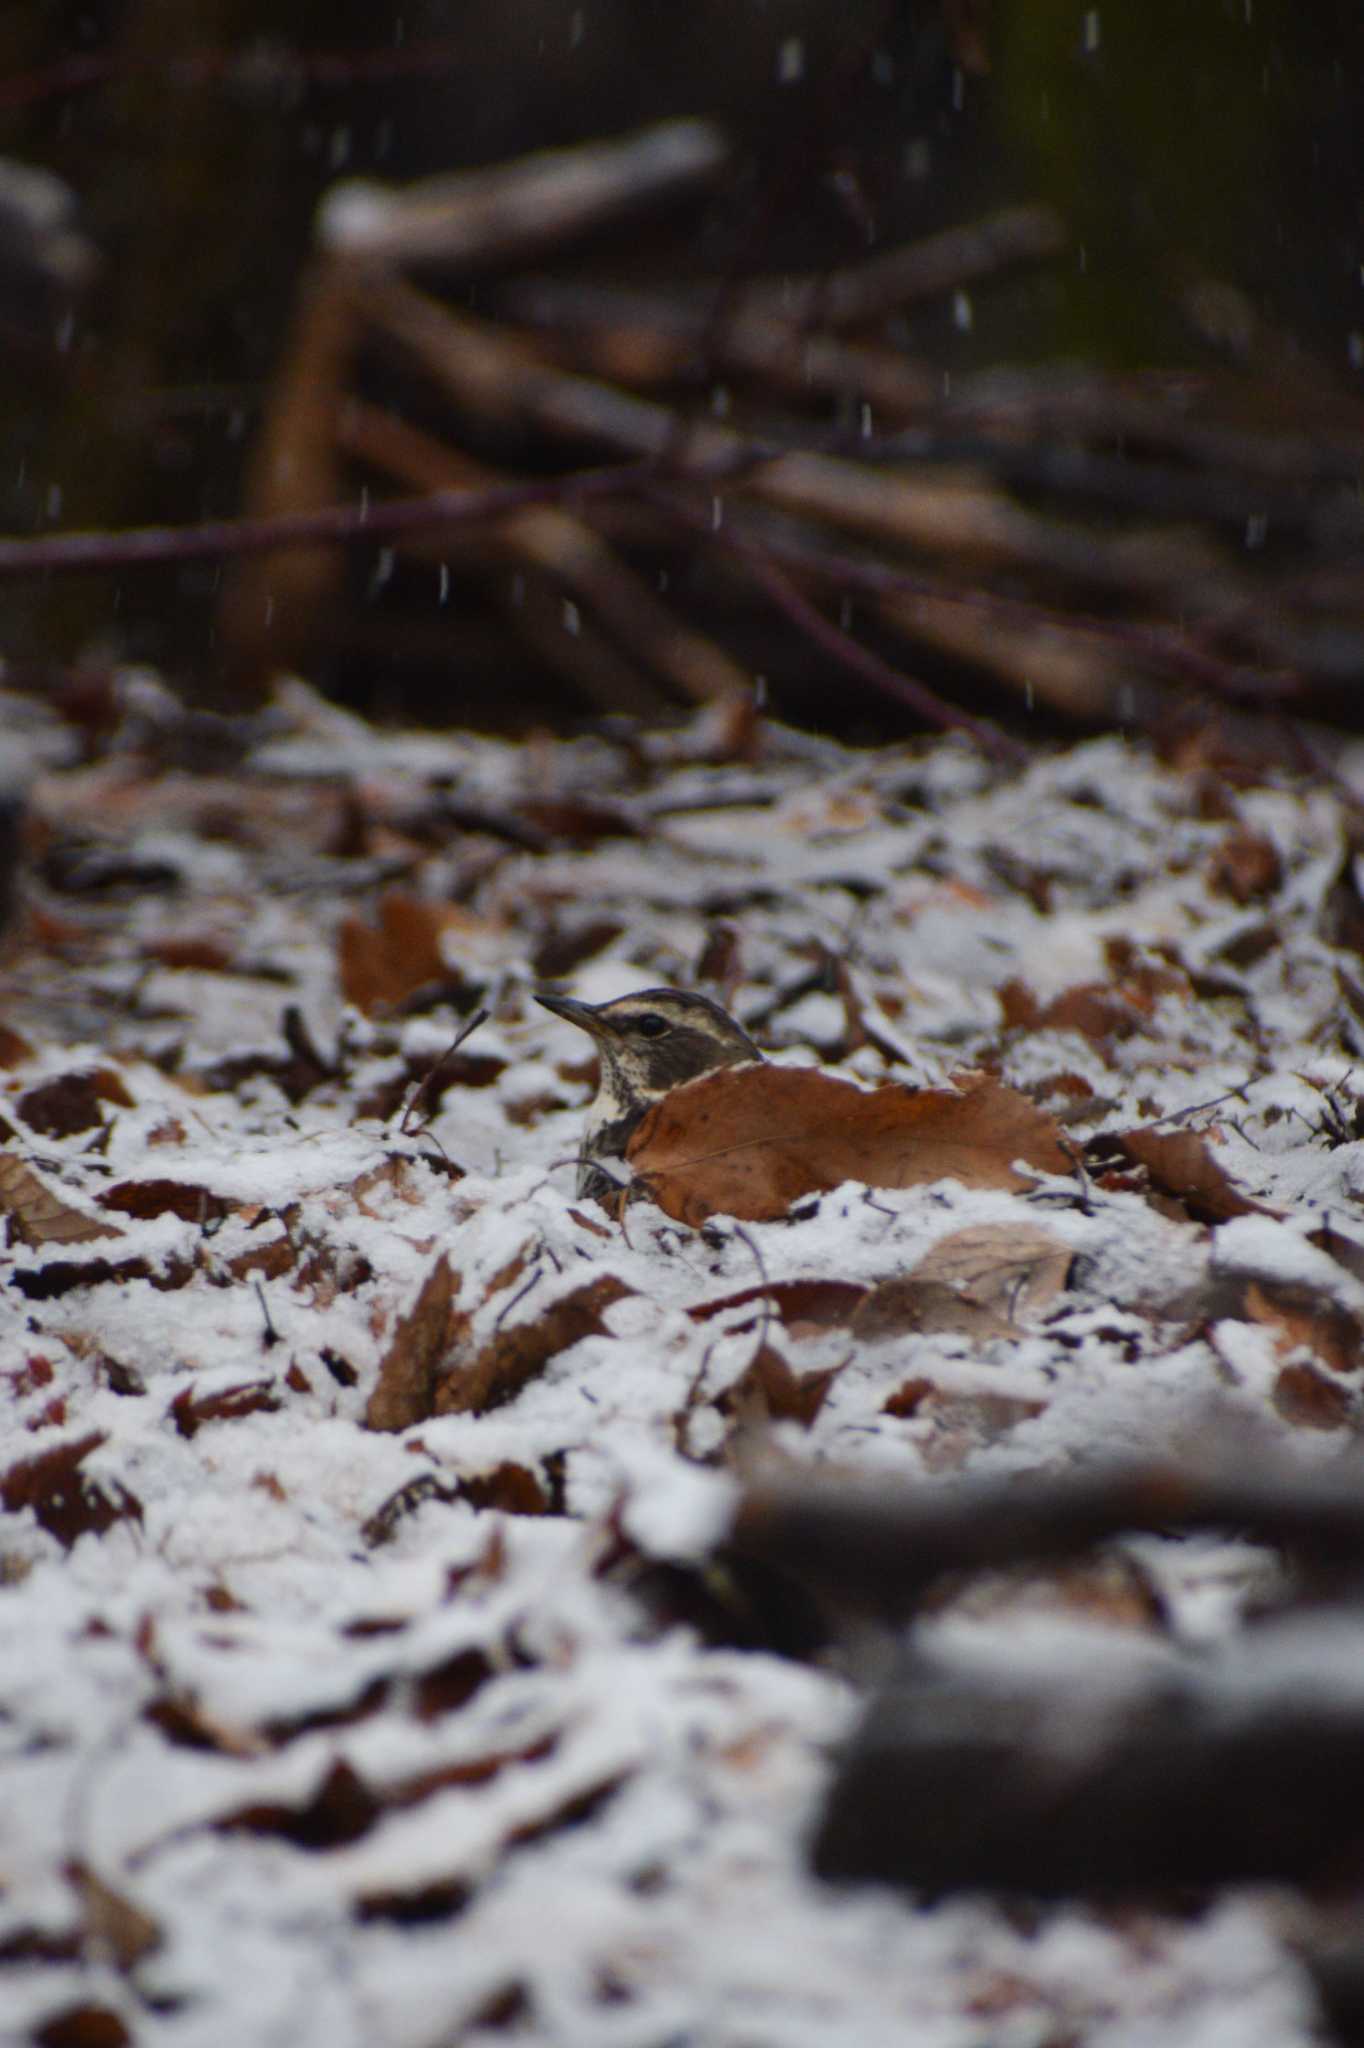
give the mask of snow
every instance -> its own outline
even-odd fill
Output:
[[[23,1505],[0,1516],[0,1932],[14,2040],[76,2002],[105,2006],[156,2048],[255,2042],[425,2048],[435,2040],[813,2048],[959,2048],[1082,2037],[1091,2048],[1288,2048],[1314,2039],[1311,2000],[1269,1897],[1229,1889],[1197,1920],[1050,1906],[1029,1933],[997,1903],[830,1890],[809,1874],[804,1847],[868,1679],[855,1639],[817,1661],[729,1647],[639,1589],[666,1566],[715,1591],[710,1559],[754,1467],[876,1474],[907,1487],[1036,1474],[1253,1431],[1308,1465],[1333,1457],[1353,1427],[1299,1428],[1276,1408],[1282,1334],[1237,1303],[1251,1281],[1354,1317],[1364,1295],[1323,1228],[1356,1235],[1355,1041],[1323,905],[1341,870],[1348,819],[1334,794],[1280,780],[1234,792],[1241,822],[1273,837],[1284,871],[1273,900],[1236,906],[1209,879],[1226,820],[1201,814],[1196,780],[1113,738],[1070,748],[1007,778],[955,741],[864,754],[772,730],[744,768],[702,762],[705,728],[649,738],[639,758],[601,738],[521,749],[464,735],[380,734],[291,685],[247,765],[241,834],[207,838],[189,790],[120,762],[122,809],[96,811],[75,743],[26,707],[9,725],[47,834],[87,830],[176,872],[175,929],[226,935],[224,971],[167,967],[144,948],[167,927],[163,897],[81,904],[28,877],[29,904],[70,927],[53,951],[22,917],[4,969],[4,1022],[30,1043],[0,1075],[10,1141],[75,1208],[118,1223],[121,1237],[11,1248],[0,1305],[5,1468],[97,1431],[81,1480],[141,1510],[65,1541]],[[860,1081],[934,1082],[983,1060],[1020,1088],[1072,1077],[1076,1142],[1154,1122],[1201,1131],[1230,1180],[1277,1212],[1200,1225],[1117,1169],[1016,1193],[839,1187],[778,1222],[687,1230],[640,1201],[619,1225],[571,1192],[586,1081],[581,1037],[529,1001],[543,946],[589,920],[617,928],[567,978],[588,1001],[690,975],[719,919],[738,935],[728,1005],[791,1063],[842,1048],[849,1010],[831,984],[782,1002],[827,948],[883,1034],[841,1062]],[[642,834],[532,854],[453,828],[439,847],[411,839],[403,889],[453,888],[472,922],[446,934],[448,961],[493,1013],[463,1050],[502,1069],[447,1088],[429,1131],[385,1113],[452,1038],[454,1014],[360,1019],[337,981],[336,932],[381,892],[375,864],[295,848],[292,802],[343,790],[395,840],[442,790],[508,812],[537,790],[629,803]],[[1167,1623],[1093,1620],[956,1617],[934,1626],[968,1663],[995,1645],[1054,1674],[1066,1630],[1142,1663],[1225,1656],[1245,1687],[1364,1684],[1359,1632],[1304,1620],[1263,1667],[1244,1621],[1279,1567],[1253,1544],[1140,1538],[1127,1549],[1164,1593]],[[742,1290],[829,1278],[873,1287],[966,1227],[1043,1227],[1075,1254],[1069,1289],[1016,1336],[927,1329],[867,1339],[750,1301],[696,1316]],[[394,1434],[363,1426],[378,1377],[440,1256],[454,1272],[461,1357],[535,1330],[553,1307],[605,1275],[629,1290],[487,1412],[428,1413]],[[1042,1004],[1081,982],[1122,983],[1121,947],[1186,977],[1111,1039],[1002,1026],[999,989],[1021,979]],[[37,1085],[113,1067],[132,1105],[103,1103],[99,1128],[31,1129],[22,1104]],[[833,1375],[812,1421],[753,1422],[744,1388],[765,1342],[800,1376]],[[92,1929],[77,1864],[152,1918],[160,1944],[129,1961]],[[100,1209],[112,1187],[171,1181],[212,1198],[204,1219]],[[298,1003],[331,1071],[291,1094],[281,1020]],[[500,1473],[531,1474],[549,1512],[511,1512]],[[347,1817],[339,1772],[371,1802]],[[910,1381],[932,1397],[886,1411]]]

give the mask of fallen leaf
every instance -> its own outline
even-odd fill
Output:
[[[602,1334],[604,1309],[635,1291],[612,1275],[603,1275],[559,1298],[534,1319],[499,1331],[471,1357],[456,1359],[447,1371],[441,1372],[430,1414],[463,1413],[483,1414],[515,1398],[525,1385],[538,1376],[556,1355],[589,1335]]]
[[[1147,1016],[1122,990],[1101,982],[1078,984],[1061,993],[1044,1006],[1026,985],[1016,980],[1005,984],[999,991],[1003,1020],[1010,1029],[1074,1031],[1094,1041],[1130,1037],[1143,1028]]]
[[[589,1217],[581,1211],[575,1208],[570,1208],[569,1213],[570,1218],[580,1227],[585,1229],[599,1238],[609,1238],[611,1234],[607,1227]]]
[[[505,1460],[487,1471],[463,1476],[458,1483],[457,1497],[473,1507],[520,1515],[542,1515],[551,1511],[551,1502],[537,1475],[524,1465],[513,1460]]]
[[[0,1068],[14,1068],[23,1064],[33,1056],[33,1047],[21,1034],[0,1022]]]
[[[133,1100],[121,1078],[110,1068],[99,1068],[89,1071],[64,1074],[30,1088],[14,1103],[17,1113],[31,1129],[44,1136],[65,1137],[98,1127],[104,1122],[102,1104],[106,1102],[125,1108],[134,1106]]]
[[[128,1258],[115,1262],[101,1256],[82,1260],[47,1259],[32,1269],[14,1265],[9,1274],[10,1283],[27,1299],[37,1301],[55,1300],[75,1290],[145,1279],[158,1291],[167,1292],[186,1286],[195,1274],[192,1262],[168,1257],[153,1267],[146,1259]]]
[[[751,1286],[709,1302],[693,1305],[686,1312],[693,1321],[706,1321],[721,1313],[753,1303],[770,1303],[779,1319],[788,1326],[804,1323],[822,1327],[840,1327],[849,1321],[868,1289],[856,1282],[807,1278]]]
[[[1332,1429],[1344,1426],[1350,1420],[1353,1403],[1347,1390],[1315,1365],[1304,1361],[1283,1367],[1277,1377],[1272,1395],[1274,1408],[1288,1422],[1298,1427]]]
[[[1021,1318],[1037,1316],[1064,1289],[1073,1253],[1065,1243],[1034,1225],[986,1224],[955,1232],[937,1243],[909,1274],[885,1280],[870,1291],[851,1317],[853,1334],[871,1341],[908,1332],[953,1332],[981,1338],[1022,1335]]]
[[[11,1513],[30,1507],[40,1524],[68,1549],[82,1534],[102,1533],[116,1521],[127,1519],[142,1522],[141,1502],[117,1481],[100,1483],[85,1476],[80,1469],[83,1461],[107,1439],[104,1432],[97,1430],[55,1446],[34,1457],[20,1460],[0,1472],[0,1504]]]
[[[359,916],[343,920],[338,938],[340,982],[344,996],[364,1012],[392,1008],[427,984],[456,986],[462,978],[447,960],[441,943],[447,933],[485,935],[492,929],[489,922],[453,903],[421,898],[393,889],[378,904],[378,929]]]
[[[1130,1037],[1147,1028],[1159,1001],[1165,996],[1188,997],[1190,990],[1187,976],[1167,961],[1147,958],[1127,940],[1109,940],[1105,952],[1112,979],[1075,984],[1044,1004],[1027,984],[1015,978],[1003,984],[998,991],[1004,1024],[1012,1029],[1073,1031],[1097,1043]]]
[[[938,1394],[936,1383],[924,1376],[915,1376],[904,1382],[883,1404],[881,1412],[897,1419],[908,1419],[913,1417]]]
[[[229,946],[222,940],[190,933],[166,933],[144,939],[139,948],[140,957],[172,970],[187,970],[205,972],[225,972],[233,958]]]
[[[213,1421],[230,1421],[251,1414],[277,1412],[282,1405],[272,1380],[245,1383],[212,1393],[196,1394],[192,1387],[187,1387],[171,1401],[169,1412],[180,1435],[191,1440],[206,1423]]]
[[[1363,1363],[1360,1326],[1353,1315],[1332,1301],[1303,1289],[1268,1282],[1252,1281],[1246,1286],[1245,1311],[1255,1320],[1274,1330],[1275,1352],[1281,1357],[1301,1347],[1314,1352],[1321,1363],[1339,1374],[1357,1371]]]
[[[116,1184],[98,1197],[100,1206],[143,1220],[150,1220],[168,1213],[201,1225],[229,1214],[235,1204],[195,1183],[161,1178],[143,1181],[127,1180]]]
[[[0,1213],[8,1214],[19,1238],[34,1249],[53,1243],[64,1244],[124,1235],[118,1225],[100,1221],[72,1205],[16,1153],[0,1153]]]
[[[971,1077],[960,1090],[913,1090],[894,1084],[870,1092],[818,1070],[747,1066],[710,1073],[674,1089],[650,1110],[630,1141],[626,1157],[646,1192],[674,1219],[697,1227],[716,1211],[754,1222],[783,1216],[796,1199],[852,1181],[899,1189],[951,1177],[969,1188],[1021,1188],[1032,1184],[1014,1161],[1044,1172],[1066,1173],[1071,1164],[1055,1122],[1024,1096],[989,1076]]]
[[[383,1810],[381,1801],[351,1764],[341,1757],[330,1765],[319,1784],[298,1805],[261,1801],[219,1815],[213,1824],[221,1832],[277,1837],[307,1850],[325,1850],[359,1840],[371,1829]]]
[[[132,1902],[130,1898],[105,1882],[88,1864],[77,1861],[67,1866],[66,1875],[83,1904],[87,1937],[125,1972],[162,1945],[163,1935],[158,1921]]]
[[[109,2006],[87,2001],[66,2006],[45,2020],[29,2037],[35,2048],[129,2048],[133,2038],[121,2016]]]
[[[1243,906],[1256,898],[1270,895],[1282,884],[1283,866],[1277,847],[1269,837],[1242,825],[1231,829],[1214,851],[1209,867],[1209,884],[1214,891]]]
[[[817,1418],[836,1375],[835,1367],[798,1375],[775,1347],[764,1343],[742,1376],[727,1389],[716,1404],[720,1411],[743,1422],[790,1420],[809,1430]]]
[[[362,1525],[361,1533],[366,1543],[373,1547],[391,1541],[401,1522],[416,1512],[429,1500],[433,1499],[448,1504],[458,1499],[458,1482],[444,1480],[438,1473],[428,1471],[420,1474],[393,1492]],[[387,1425],[370,1423],[370,1427],[383,1427]]]
[[[1150,1126],[1119,1134],[1116,1141],[1129,1161],[1145,1167],[1153,1186],[1179,1200],[1195,1221],[1212,1224],[1251,1214],[1274,1215],[1280,1213],[1246,1196],[1236,1189],[1199,1134],[1188,1131],[1163,1132]]]
[[[408,1314],[398,1323],[380,1366],[378,1380],[367,1406],[365,1421],[370,1429],[385,1431],[398,1431],[433,1414],[433,1394],[437,1369],[451,1340],[457,1280],[444,1254],[436,1260]]]

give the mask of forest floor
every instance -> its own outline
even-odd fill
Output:
[[[27,789],[24,848],[0,966],[0,1197],[11,1231],[0,1294],[1,2028],[16,2042],[403,2048],[474,2042],[739,2048],[1306,2043],[1320,2037],[1289,1886],[1227,1884],[1189,1901],[1069,1899],[1025,1911],[983,1889],[939,1896],[821,1882],[807,1846],[880,1655],[861,1624],[805,1649],[728,1612],[706,1567],[756,1474],[871,1475],[911,1494],[1245,1446],[1307,1472],[1357,1466],[1364,1317],[1364,910],[1356,850],[1364,745],[1336,748],[1332,783],[1190,747],[1173,762],[1114,737],[1039,752],[1024,770],[984,761],[960,738],[860,752],[768,724],[742,736],[705,717],[675,730],[520,743],[375,730],[292,685],[250,732],[203,733],[145,686],[106,732],[6,698],[7,767]],[[639,1189],[618,1218],[572,1191],[591,1048],[530,998],[546,981],[591,1000],[664,983],[719,997],[780,1065],[937,1090],[983,1070],[1054,1119],[1072,1170],[815,1191],[779,1218],[682,1224]],[[1193,1669],[1248,1643],[1292,1586],[1279,1553],[1240,1536],[1142,1534],[1075,1566],[977,1577],[916,1624],[925,1642],[1088,1664]],[[1357,1710],[1363,1650],[1330,1668]],[[459,1020],[490,1013],[447,1058]]]

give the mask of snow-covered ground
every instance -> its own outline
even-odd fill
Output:
[[[8,698],[9,772],[29,785],[29,854],[0,964],[0,1197],[12,1230],[0,1291],[0,2026],[12,2040],[415,2048],[474,2042],[746,2048],[1308,2043],[1317,2021],[1274,1894],[1228,1891],[1197,1917],[1069,1904],[1027,1919],[984,1897],[937,1901],[819,1884],[805,1847],[871,1664],[856,1638],[809,1661],[733,1643],[666,1593],[669,1564],[699,1583],[751,1470],[878,1473],[909,1489],[1248,1438],[1308,1464],[1353,1454],[1364,1349],[1364,1142],[1356,1067],[1364,1041],[1364,920],[1346,756],[1338,789],[1207,756],[1166,767],[1119,739],[1094,740],[1005,773],[953,741],[862,753],[770,728],[750,761],[708,759],[708,730],[524,745],[372,730],[292,688],[240,765],[192,774],[112,744],[84,759],[79,734]],[[573,1156],[591,1077],[582,1037],[529,1000],[549,975],[591,1000],[663,982],[717,994],[778,1059],[928,1085],[985,1065],[1059,1115],[1087,1170],[1022,1193],[845,1185],[779,1222],[687,1230],[639,1200],[617,1221],[573,1196]],[[1277,1567],[1253,1545],[1144,1539],[1126,1563],[1160,1600],[1115,1601],[1074,1573],[1018,1591],[1106,1643],[1144,1633],[1183,1655],[1232,1641]],[[1041,1229],[1073,1254],[1068,1286],[1008,1328],[849,1318],[791,1282],[875,1286],[911,1271],[956,1231]],[[1149,1126],[1202,1136],[1209,1174],[1198,1192],[1154,1184],[1117,1141]],[[414,963],[422,941],[464,1013],[486,1005],[429,1122],[403,1108],[459,1021]],[[1006,1587],[974,1624],[998,1630]]]

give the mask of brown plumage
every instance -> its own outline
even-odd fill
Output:
[[[597,1047],[601,1062],[598,1089],[588,1112],[577,1185],[578,1195],[603,1200],[620,1181],[591,1162],[623,1158],[629,1138],[651,1104],[680,1083],[717,1068],[763,1060],[759,1049],[723,1008],[706,997],[658,987],[595,1005],[544,993],[535,998],[542,1006],[589,1033]]]

